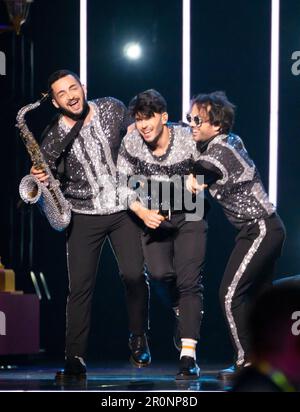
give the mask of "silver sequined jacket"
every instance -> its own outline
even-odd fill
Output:
[[[250,158],[240,137],[233,134],[227,135],[220,135],[216,137],[211,141],[203,152],[199,150],[196,159],[195,174],[204,174],[208,179],[210,194],[219,202],[230,222],[239,229],[244,225],[254,223],[271,215],[276,211],[275,207],[269,200],[254,162]]]
[[[193,141],[190,128],[174,124],[169,126],[170,132],[170,144],[165,154],[161,156],[154,155],[150,148],[144,141],[136,129],[131,133],[126,135],[122,142],[119,153],[118,162],[118,171],[123,183],[119,186],[121,194],[120,198],[130,206],[137,199],[143,203],[147,207],[152,208],[149,203],[146,197],[137,196],[134,190],[130,190],[126,177],[137,176],[142,176],[152,182],[155,180],[167,184],[175,176],[183,177],[189,175],[193,170],[193,157],[197,151],[195,142]]]
[[[88,103],[93,106],[95,113],[90,123],[82,128],[80,132],[64,155],[64,173],[61,179],[62,189],[65,196],[71,203],[73,212],[94,215],[109,215],[125,209],[125,207],[119,204],[117,197],[116,182],[116,164],[118,153],[122,138],[126,133],[127,127],[130,121],[127,115],[127,110],[123,103],[112,97],[98,99]],[[58,162],[61,157],[57,150],[57,143],[62,141],[70,130],[61,117],[47,135],[42,143],[41,148],[54,175],[57,171]]]

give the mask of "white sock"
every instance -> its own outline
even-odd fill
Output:
[[[187,339],[183,338],[182,340],[181,338],[182,345],[182,349],[180,355],[180,359],[184,356],[186,356],[194,358],[196,361],[196,349],[197,341],[192,339]]]

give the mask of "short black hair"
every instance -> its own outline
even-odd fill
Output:
[[[79,76],[75,73],[69,70],[64,69],[56,71],[49,76],[48,81],[48,92],[51,93],[52,93],[52,85],[58,80],[67,76],[71,76],[75,78],[77,82],[81,85],[81,82]]]
[[[152,117],[156,113],[161,114],[167,112],[167,104],[165,99],[157,90],[151,89],[143,92],[134,97],[129,104],[129,111],[131,116],[134,117],[139,113],[143,115],[148,118]]]
[[[230,133],[233,127],[235,118],[235,105],[230,102],[226,96],[225,92],[221,91],[217,91],[207,94],[200,94],[192,99],[191,106],[196,105],[200,110],[201,108],[205,109],[209,117],[210,124],[214,126],[220,126],[220,132],[226,134]]]

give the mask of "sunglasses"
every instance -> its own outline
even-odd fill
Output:
[[[198,115],[193,117],[192,118],[191,114],[187,114],[186,117],[186,118],[188,122],[188,123],[192,123],[192,121],[194,122],[196,126],[201,126],[203,122],[203,119],[199,116]]]

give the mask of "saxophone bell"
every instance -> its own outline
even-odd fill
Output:
[[[38,202],[41,197],[42,193],[42,183],[40,183],[38,179],[32,175],[27,175],[22,179],[19,187],[19,191],[21,198],[25,203],[30,204],[34,204]]]

